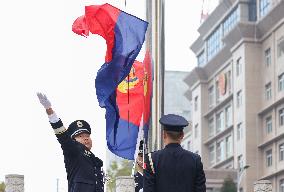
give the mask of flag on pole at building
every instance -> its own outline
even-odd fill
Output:
[[[135,61],[129,74],[119,85],[117,88],[117,104],[119,111],[119,121],[117,129],[113,129],[109,136],[108,141],[108,146],[110,150],[115,154],[123,158],[127,159],[134,160],[134,156],[135,152],[139,129],[142,122],[142,116],[144,108],[144,67],[143,62]]]
[[[120,120],[120,110],[117,104],[117,90],[118,86],[128,75],[133,68],[140,62],[135,62],[134,67],[133,64],[140,50],[145,39],[145,34],[147,29],[148,23],[134,16],[122,11],[115,7],[109,4],[105,4],[101,5],[93,5],[85,7],[85,15],[77,18],[73,24],[72,29],[74,33],[87,37],[90,31],[93,34],[97,34],[101,36],[106,40],[107,48],[105,59],[105,62],[98,71],[95,83],[97,97],[100,107],[106,108],[106,136],[108,147],[114,153],[121,148],[127,147],[118,140],[118,135],[128,134],[133,135],[130,128],[125,132],[118,133],[118,126],[122,123]],[[129,154],[122,153],[122,157],[129,158]],[[139,118],[132,122],[136,123]],[[129,113],[129,118],[125,119],[127,120],[131,118]]]
[[[118,128],[113,130],[110,134],[108,141],[108,146],[110,150],[115,154],[123,158],[127,159],[134,160],[135,154],[137,154],[137,150],[138,144],[140,140],[147,140],[149,125],[151,107],[152,89],[152,70],[150,54],[147,50],[145,56],[143,63],[136,60],[129,74],[119,85],[117,89],[117,103],[119,110],[119,114],[120,116],[119,121]]]
[[[153,85],[152,66],[152,59],[149,50],[146,50],[146,52],[145,57],[143,62],[144,66],[144,101],[143,120],[143,130],[145,142],[148,138],[148,132],[150,124],[151,109],[152,93]]]

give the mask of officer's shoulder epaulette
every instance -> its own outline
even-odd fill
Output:
[[[95,162],[98,167],[102,167],[103,166],[103,162],[100,158],[96,157],[95,158]]]

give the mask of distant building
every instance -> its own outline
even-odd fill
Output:
[[[165,71],[164,90],[164,114],[168,114],[171,113],[183,116],[185,118],[190,122],[191,122],[191,102],[187,99],[186,94],[188,90],[188,87],[184,80],[189,74],[189,72],[175,71]],[[183,142],[181,144],[183,148],[187,150],[191,150],[190,148],[191,140],[190,142],[191,130],[191,123],[189,126],[184,129],[185,135]]]
[[[164,114],[171,114],[169,113],[180,115],[187,119],[189,121],[191,121],[191,115],[190,111],[191,106],[190,102],[186,97],[185,95],[188,89],[188,85],[184,82],[184,79],[188,76],[189,72],[175,71],[165,71],[164,88]],[[189,132],[188,126],[185,130],[185,132]]]
[[[198,65],[188,76],[185,80],[190,88],[189,99],[192,103],[192,133],[189,145],[192,150],[201,154],[205,169],[239,169],[246,165],[250,165],[241,181],[240,191],[251,192],[255,181],[266,178],[272,182],[274,192],[284,192],[284,10],[284,0],[246,0],[242,1],[232,0],[223,0],[198,29],[200,36],[191,47],[197,57]]]

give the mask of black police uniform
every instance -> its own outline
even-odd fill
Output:
[[[89,124],[83,120],[78,120],[70,124],[69,128],[66,131],[61,120],[57,122],[51,124],[56,133],[56,136],[60,144],[63,151],[65,166],[67,174],[68,186],[68,192],[104,192],[104,175],[102,170],[103,162],[82,144],[76,141],[71,136],[78,134],[82,132],[86,132],[91,133],[91,130]]]
[[[135,188],[135,192],[139,192],[139,190],[143,188],[143,173],[141,173],[138,171],[134,174]],[[141,140],[139,145],[139,149],[138,154],[139,156],[143,156],[143,146],[144,142],[145,141]]]
[[[205,184],[206,180],[200,156],[189,151],[185,150],[177,143],[171,143],[166,145],[164,149],[148,154],[145,157],[146,168],[144,170],[144,187],[143,192],[206,192],[206,186]],[[164,116],[160,119],[160,123],[164,126],[164,130],[173,131],[182,131],[184,127],[188,125],[188,123],[183,117],[171,114]]]
[[[136,172],[134,176],[135,186],[135,192],[139,192],[139,190],[143,188],[143,174],[139,172]]]

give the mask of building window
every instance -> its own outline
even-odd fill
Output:
[[[279,184],[280,192],[284,192],[284,179],[281,179]]]
[[[218,142],[217,145],[216,149],[217,153],[216,151],[217,155],[216,153],[217,158],[217,162],[223,161],[225,158],[225,143],[223,139],[222,141]]]
[[[231,91],[231,71],[228,71],[226,74],[226,82],[227,80],[226,84],[226,88],[230,95]]]
[[[237,126],[237,139],[238,141],[242,139],[243,135],[243,132],[242,123],[239,123]]]
[[[266,152],[266,166],[268,167],[272,166],[272,149],[268,150]]]
[[[277,52],[278,58],[283,56],[284,54],[284,38],[283,38],[281,39],[280,39],[277,46],[278,50],[278,54]]]
[[[279,91],[283,91],[284,89],[284,73],[283,73],[278,77],[279,87]]]
[[[209,120],[208,125],[209,133],[209,137],[215,136],[214,135],[214,119],[212,118],[210,119]]]
[[[282,126],[284,125],[284,108],[283,108],[279,110],[279,125]]]
[[[235,25],[236,25],[239,20],[238,11],[238,9],[235,9],[235,10],[231,12],[231,14],[227,17],[223,23],[223,27],[224,35],[225,35],[230,31],[232,30]]]
[[[198,109],[198,97],[197,95],[194,99],[194,110],[197,111]]]
[[[216,90],[215,88],[216,92],[215,90],[216,94],[216,103],[218,104],[220,100],[220,94],[219,83],[220,82],[216,81]]]
[[[224,115],[223,111],[221,112],[220,113],[216,115],[216,132],[218,133],[222,131],[223,129],[224,131]]]
[[[232,124],[232,108],[230,104],[227,108],[226,106],[225,113],[226,127],[230,127]]]
[[[209,103],[209,109],[213,107],[214,103],[214,86],[212,86],[208,89]]]
[[[272,117],[270,116],[266,118],[266,133],[268,134],[272,132]]]
[[[269,83],[265,85],[265,98],[266,100],[270,100],[272,97],[271,82],[269,82]]]
[[[203,67],[205,63],[205,54],[203,50],[197,57],[198,66],[201,67]]]
[[[239,108],[242,104],[242,91],[241,90],[237,92],[237,108]]]
[[[227,138],[226,136],[226,156],[227,158],[231,156],[232,154],[232,137],[230,134]]]
[[[239,58],[238,60],[237,58],[236,67],[236,76],[239,76],[242,72],[241,58]]]
[[[189,150],[190,152],[191,148],[191,141],[188,141],[187,144],[187,150]]]
[[[195,139],[196,138],[198,137],[198,124],[196,124],[194,128]]]
[[[279,145],[279,161],[283,161],[284,159],[284,143],[283,143]]]
[[[266,67],[269,67],[271,64],[271,49],[269,48],[265,50],[265,63]]]
[[[213,145],[209,147],[209,161],[210,165],[213,165],[215,162],[215,149],[214,145]]]
[[[218,53],[222,46],[222,28],[219,26],[209,37],[207,41],[207,55],[208,61],[212,58]]]
[[[261,17],[265,16],[268,12],[270,8],[270,4],[269,0],[260,0],[259,10],[260,12],[260,17]]]
[[[238,168],[239,170],[243,168],[243,157],[244,156],[240,155],[238,157]]]

